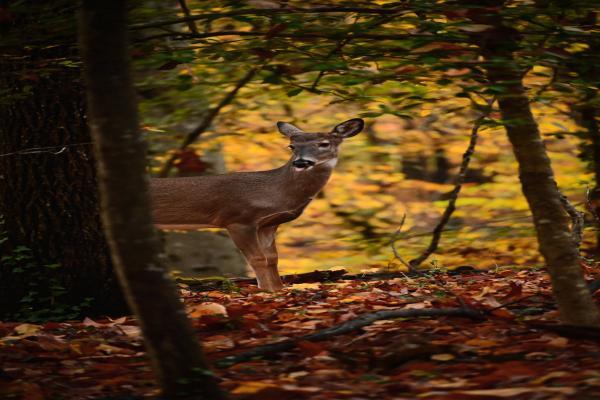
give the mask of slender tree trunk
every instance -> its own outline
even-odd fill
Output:
[[[522,189],[533,215],[540,251],[544,258],[551,278],[554,293],[562,320],[566,323],[581,326],[600,326],[600,313],[588,290],[580,264],[578,250],[572,238],[567,214],[563,208],[559,191],[554,178],[552,167],[536,123],[532,114],[528,98],[522,84],[522,75],[516,64],[510,49],[514,43],[510,43],[513,34],[498,24],[496,30],[489,33],[487,42],[482,46],[487,64],[488,79],[501,91],[498,96],[499,105],[507,134],[510,141],[519,166],[519,173]]]
[[[111,265],[109,250],[100,224],[99,204],[90,135],[86,124],[83,88],[80,82],[80,70],[76,64],[64,65],[74,54],[67,46],[54,43],[52,37],[45,37],[47,43],[29,47],[22,45],[23,41],[40,34],[40,26],[56,20],[75,20],[71,2],[57,2],[48,5],[20,2],[20,7],[27,7],[26,12],[14,12],[15,17],[1,26],[3,39],[13,46],[4,48],[0,61],[0,99],[0,216],[4,221],[2,228],[6,240],[1,247],[2,257],[14,258],[14,250],[24,246],[30,249],[24,273],[22,262],[12,266],[6,259],[0,263],[0,317],[15,315],[22,318],[71,316],[84,304],[90,304],[81,310],[85,315],[126,313],[127,309]],[[61,26],[54,31],[75,38],[75,32]],[[56,294],[57,287],[63,287],[64,293]],[[45,268],[54,263],[58,268]]]
[[[145,173],[146,145],[139,132],[135,93],[130,71],[126,32],[126,3],[118,0],[82,0],[79,18],[80,46],[85,66],[90,123],[99,165],[99,178],[102,207],[102,216],[119,279],[124,289],[127,299],[141,326],[150,358],[164,394],[170,398],[220,399],[224,398],[206,362],[173,284],[159,256],[159,245],[151,218],[148,183]]]

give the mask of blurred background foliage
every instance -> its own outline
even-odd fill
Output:
[[[588,117],[584,110],[597,109],[599,31],[593,1],[486,1],[470,2],[418,0],[397,2],[381,1],[186,1],[159,4],[144,2],[132,10],[133,50],[143,126],[150,144],[150,173],[165,176],[165,164],[175,161],[168,174],[181,176],[232,171],[271,169],[283,164],[289,156],[286,140],[274,128],[277,120],[291,122],[308,131],[324,131],[349,118],[362,117],[367,121],[365,132],[344,144],[341,159],[329,184],[298,220],[279,228],[280,269],[283,274],[342,266],[356,272],[376,268],[403,269],[390,250],[390,241],[404,214],[407,218],[396,245],[406,260],[415,257],[427,246],[432,230],[444,209],[475,119],[485,110],[485,103],[506,89],[487,82],[480,46],[491,27],[475,21],[484,16],[500,14],[506,27],[507,43],[520,69],[532,107],[550,154],[561,190],[582,209],[587,188],[595,188],[593,125],[597,116]],[[521,193],[516,162],[495,108],[486,120],[455,211],[437,253],[430,258],[428,266],[453,268],[464,264],[484,268],[509,265],[528,266],[541,263],[527,205]],[[596,231],[589,227],[583,248],[592,251]],[[188,135],[199,135],[189,146],[183,146]]]

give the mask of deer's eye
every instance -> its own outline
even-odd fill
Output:
[[[291,145],[290,145],[287,147],[291,150],[294,150],[295,148],[295,146]]]
[[[318,147],[323,149],[328,148],[330,147],[330,143],[328,142],[321,142],[323,143],[319,143]]]

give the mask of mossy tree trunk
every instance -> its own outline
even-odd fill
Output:
[[[0,213],[4,221],[2,229],[5,240],[1,247],[2,256],[6,258],[0,265],[0,315],[24,318],[48,318],[71,317],[75,315],[119,314],[127,312],[116,278],[113,274],[108,247],[101,228],[96,180],[89,131],[86,124],[84,96],[78,64],[65,62],[73,57],[73,50],[67,46],[55,45],[51,36],[46,44],[37,46],[24,45],[55,20],[60,35],[75,37],[64,20],[74,20],[75,14],[70,2],[54,2],[53,6],[20,3],[21,9],[11,10],[12,19],[3,19],[1,26],[5,45],[0,61],[0,94]],[[48,269],[46,265],[59,265]]]
[[[493,29],[487,30],[480,44],[486,63],[487,76],[498,92],[497,98],[505,128],[519,166],[519,175],[523,191],[532,213],[540,251],[545,260],[547,269],[551,277],[553,290],[561,318],[564,323],[582,326],[600,326],[600,312],[587,287],[580,263],[579,253],[571,234],[568,216],[561,203],[561,195],[555,182],[551,163],[535,120],[522,81],[522,71],[518,66],[512,53],[516,47],[517,32],[512,28],[505,26],[499,13],[479,18],[476,22],[491,25]]]

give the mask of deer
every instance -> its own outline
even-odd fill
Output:
[[[330,132],[306,132],[290,123],[277,122],[278,131],[290,140],[288,148],[293,152],[288,162],[277,168],[265,171],[237,172],[218,175],[172,178],[152,178],[150,184],[154,225],[159,229],[194,230],[204,228],[221,228],[225,229],[254,272],[259,288],[266,291],[278,291],[284,287],[278,271],[278,254],[275,239],[279,225],[296,220],[327,183],[338,160],[340,143],[360,133],[364,126],[364,121],[358,117],[336,125]]]

